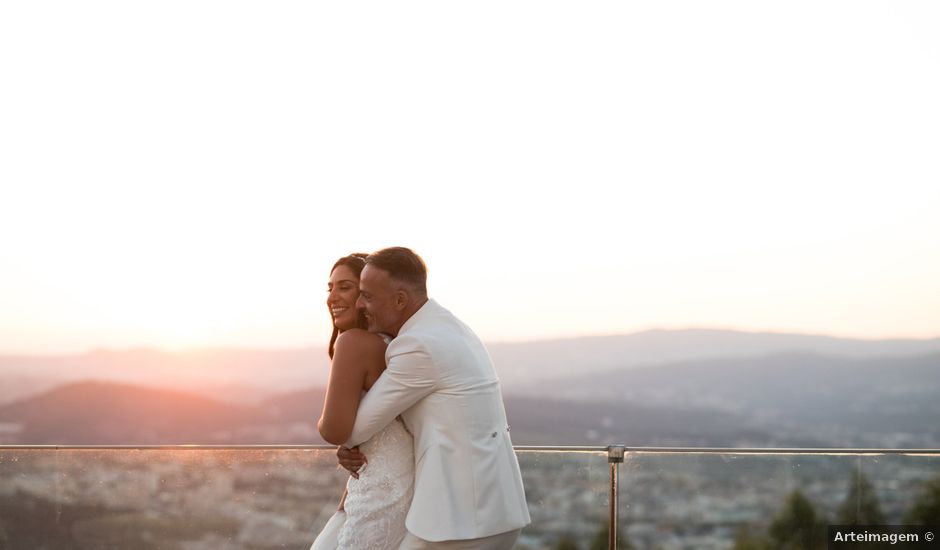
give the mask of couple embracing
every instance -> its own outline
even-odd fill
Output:
[[[341,446],[336,453],[341,465],[352,472],[339,508],[313,543],[312,550],[510,549],[530,520],[517,459],[513,450],[498,379],[490,358],[480,339],[451,313],[426,296],[427,269],[422,259],[408,248],[393,247],[370,254],[354,254],[338,259],[330,274],[328,301],[334,327],[329,349],[332,363],[324,409],[317,427],[325,440]]]

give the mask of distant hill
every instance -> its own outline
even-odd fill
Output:
[[[22,426],[14,440],[2,443],[29,444],[229,444],[324,443],[315,432],[315,423],[322,408],[324,393],[323,389],[311,389],[274,396],[257,405],[236,405],[185,393],[120,384],[87,381],[70,384],[0,408],[0,424]],[[696,411],[607,403],[589,403],[538,398],[506,396],[515,444],[596,445],[619,441],[650,445],[685,444],[731,445],[745,441],[769,441],[773,436],[750,427],[746,418],[714,411]]]
[[[8,426],[19,426],[14,440],[6,443],[29,444],[203,444],[246,443],[323,443],[315,432],[315,423],[321,409],[323,392],[317,390],[284,396],[282,400],[258,406],[233,404],[210,399],[199,395],[109,382],[85,381],[65,385],[34,397],[0,407],[0,422]],[[295,427],[300,422],[306,426],[306,430]]]
[[[850,359],[909,357],[940,352],[940,338],[919,340],[909,339],[866,340],[810,335],[702,329],[684,330],[652,330],[626,335],[603,336],[516,343],[488,344],[489,349],[505,386],[514,389],[524,389],[530,382],[554,378],[587,376],[614,369],[669,364],[691,360],[759,357],[788,352],[799,352]]]
[[[940,439],[940,354],[900,359],[853,360],[790,352],[759,358],[690,361],[653,367],[617,369],[603,374],[532,382],[525,393],[504,392],[514,444],[601,445],[620,442],[633,446],[782,446],[836,447],[938,447]],[[190,393],[103,382],[76,382],[0,408],[0,442],[28,444],[233,444],[322,443],[314,427],[324,400],[324,389],[314,388],[273,395],[256,404],[235,404]]]
[[[827,446],[940,447],[940,339],[866,341],[815,336],[706,330],[650,331],[630,335],[489,345],[504,390],[516,444],[600,444],[621,440],[632,445],[770,445],[811,443]],[[174,444],[179,443],[322,443],[314,427],[322,406],[329,365],[324,349],[278,351],[210,350],[175,353],[148,350],[100,351],[73,357],[0,357],[0,443]]]
[[[212,433],[230,426],[249,422],[253,415],[249,408],[217,402],[198,395],[165,391],[120,384],[89,381],[70,384],[29,399],[0,408],[0,421],[22,423],[22,438],[31,443],[59,442],[65,444],[82,444],[92,442],[96,444],[144,444],[159,441],[171,432],[178,443],[191,442],[199,438],[212,438]]]
[[[616,369],[600,374],[534,382],[525,391],[531,395],[548,395],[572,401],[622,403],[663,409],[720,412],[751,419],[749,425],[758,430],[775,430],[788,433],[813,433],[838,445],[933,446],[940,444],[940,354],[890,359],[844,359],[805,353],[785,353],[765,357],[690,361],[653,367]]]
[[[325,398],[325,388],[311,388],[292,392],[274,395],[264,400],[259,406],[269,417],[280,422],[316,422],[320,415]]]
[[[681,408],[659,405],[648,405],[602,401],[580,401],[510,395],[505,397],[507,414],[510,421],[513,443],[517,445],[605,445],[617,443],[639,446],[826,446],[822,438],[815,438],[809,431],[796,433],[787,431],[779,433],[753,425],[748,417],[711,409]]]
[[[101,350],[74,356],[0,356],[0,403],[13,401],[74,381],[96,379],[174,390],[193,392],[220,399],[256,404],[272,394],[316,386],[324,386],[328,379],[329,361],[325,348],[306,348],[293,350],[247,350],[229,349],[174,352],[145,349],[113,351]]]
[[[312,347],[292,350],[256,350],[218,349],[172,352],[145,349],[113,351],[101,350],[74,356],[0,356],[0,404],[37,394],[69,382],[91,379],[104,380],[197,393],[221,400],[257,404],[272,395],[325,385],[328,378],[329,361],[324,347]],[[534,381],[575,376],[586,376],[615,369],[660,365],[700,359],[757,357],[786,352],[801,352],[852,359],[867,358],[908,357],[940,352],[940,339],[912,340],[862,340],[810,335],[696,329],[692,330],[652,330],[633,334],[509,343],[493,343],[488,345],[505,389],[510,392],[524,392]]]

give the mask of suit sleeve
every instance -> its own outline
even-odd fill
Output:
[[[349,439],[344,446],[351,448],[366,441],[390,423],[397,416],[435,390],[437,383],[437,373],[430,355],[418,345],[394,345],[407,343],[393,342],[389,349],[388,365],[386,369],[363,398],[358,409],[354,427]]]

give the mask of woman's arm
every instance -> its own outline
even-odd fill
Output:
[[[365,381],[370,369],[384,369],[384,354],[386,345],[380,337],[359,329],[354,329],[343,333],[338,337],[334,346],[334,353],[323,411],[318,423],[318,428],[323,439],[330,443],[338,445],[344,443],[352,431]]]

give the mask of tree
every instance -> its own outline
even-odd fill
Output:
[[[772,543],[773,548],[781,550],[801,550],[824,549],[826,545],[826,522],[818,520],[812,503],[805,498],[800,491],[795,490],[787,499],[783,507],[775,517],[768,530]]]
[[[770,550],[771,546],[766,537],[758,534],[752,534],[747,526],[739,529],[736,535],[733,550]]]
[[[868,480],[859,470],[852,478],[847,496],[837,512],[837,525],[883,525],[887,523],[874,489]]]
[[[588,547],[589,550],[608,550],[609,546],[609,525],[605,522],[600,527]],[[618,530],[617,542],[619,550],[632,550],[632,546],[626,538],[622,535],[622,530]]]
[[[905,520],[905,523],[919,525],[940,525],[940,475],[927,483],[920,494],[915,501]]]
[[[564,534],[557,540],[555,544],[552,548],[552,550],[579,550],[579,548],[575,541],[568,535]]]

